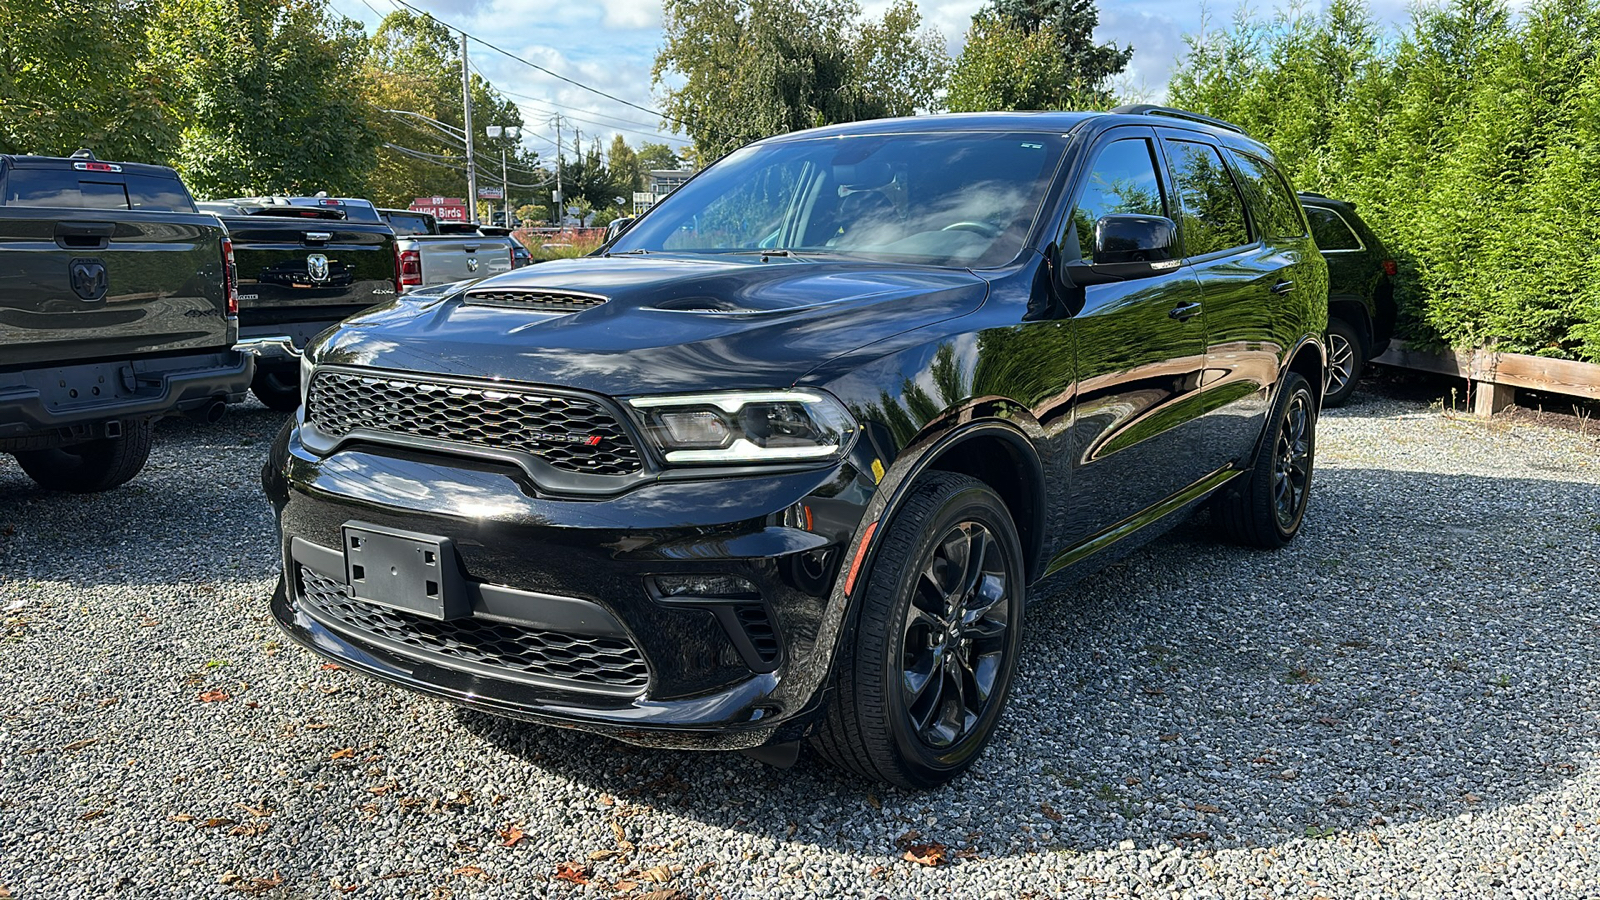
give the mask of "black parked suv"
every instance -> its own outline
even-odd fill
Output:
[[[117,487],[139,474],[150,452],[154,419],[182,411],[210,420],[222,415],[226,403],[242,399],[251,379],[251,360],[233,349],[238,335],[237,283],[230,242],[217,218],[199,212],[177,174],[168,167],[99,160],[85,149],[68,158],[0,155],[0,451],[13,454],[24,471],[41,486],[57,490],[88,493]]]
[[[1382,355],[1390,345],[1396,320],[1393,280],[1397,272],[1396,263],[1373,232],[1355,212],[1355,204],[1304,191],[1298,196],[1306,212],[1313,236],[1329,267],[1329,321],[1326,339],[1328,354],[1328,381],[1323,407],[1343,406],[1353,392],[1368,362]]]
[[[1326,267],[1270,151],[1231,126],[1156,107],[1113,112],[957,115],[854,123],[775,137],[740,149],[698,175],[592,257],[557,261],[361,313],[307,348],[306,403],[272,450],[263,481],[280,523],[284,576],[270,606],[280,624],[303,645],[368,675],[476,708],[658,746],[746,750],[782,762],[806,739],[835,764],[903,786],[935,786],[969,767],[992,734],[1019,661],[1027,586],[1138,542],[1207,499],[1225,533],[1252,546],[1278,547],[1296,536],[1307,507],[1324,362]]]

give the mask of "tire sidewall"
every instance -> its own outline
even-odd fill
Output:
[[[1021,549],[1015,526],[998,496],[980,483],[962,487],[942,504],[933,516],[923,522],[914,552],[895,569],[898,583],[888,588],[895,592],[889,620],[890,632],[882,636],[884,649],[875,676],[883,686],[891,740],[908,770],[919,781],[938,783],[970,766],[985,747],[1005,706],[1018,665],[1022,642],[1025,586]],[[914,733],[902,698],[901,675],[904,633],[902,625],[921,572],[935,544],[949,528],[962,521],[975,521],[985,525],[1003,546],[1009,578],[1006,662],[997,679],[994,698],[970,734],[943,752],[927,746]]]
[[[1328,408],[1343,406],[1355,392],[1358,383],[1364,372],[1365,364],[1366,347],[1360,335],[1355,327],[1343,319],[1330,317],[1326,333],[1331,334],[1336,332],[1350,344],[1352,351],[1351,373],[1348,381],[1342,389],[1324,396],[1322,406]]]
[[[1263,460],[1268,514],[1281,542],[1286,544],[1298,534],[1309,508],[1314,479],[1318,421],[1320,417],[1320,411],[1309,382],[1297,373],[1292,373],[1284,386],[1283,399],[1275,410],[1270,444]],[[1272,501],[1272,483],[1278,442],[1284,431],[1286,415],[1297,394],[1304,394],[1308,413],[1308,453],[1306,465],[1306,484],[1304,498],[1291,525],[1286,527],[1278,518],[1275,505]]]

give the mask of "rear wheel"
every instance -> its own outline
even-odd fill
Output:
[[[865,776],[915,790],[947,783],[973,764],[992,736],[1014,676],[1021,644],[1024,585],[1021,545],[1007,508],[991,488],[973,477],[936,472],[920,482],[890,523],[856,600],[859,609],[853,633],[834,664],[834,690],[825,721],[813,739],[813,746],[832,763]]]
[[[297,372],[292,370],[287,372],[257,371],[252,381],[251,390],[262,403],[271,409],[281,412],[293,412],[300,404],[300,392]]]
[[[1315,452],[1317,405],[1309,383],[1302,375],[1290,372],[1281,388],[1253,469],[1219,492],[1213,502],[1213,516],[1230,537],[1240,543],[1272,550],[1285,545],[1297,535],[1308,505]]]
[[[1344,405],[1353,393],[1365,367],[1365,345],[1356,328],[1342,319],[1330,318],[1326,335],[1328,350],[1328,380],[1327,391],[1323,399],[1323,408],[1336,408]]]
[[[89,493],[103,491],[122,485],[136,476],[145,465],[151,448],[153,425],[150,420],[123,421],[121,436],[113,438],[102,438],[64,447],[14,453],[19,465],[40,486],[52,490],[77,493]]]

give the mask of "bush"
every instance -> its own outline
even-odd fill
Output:
[[[1169,88],[1170,103],[1232,120],[1275,149],[1297,187],[1352,200],[1400,261],[1401,335],[1423,342],[1600,361],[1600,217],[1600,59],[1592,50],[1600,41],[1600,0],[1538,0],[1516,19],[1502,0],[1455,0],[1442,7],[1418,7],[1412,24],[1393,42],[1385,42],[1364,4],[1335,0],[1323,14],[1308,13],[1298,6],[1266,23],[1238,17],[1231,28],[1188,38],[1189,51]]]

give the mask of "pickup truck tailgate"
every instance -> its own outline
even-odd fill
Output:
[[[314,308],[351,307],[345,315],[394,297],[395,289],[394,237],[386,226],[337,220],[310,220],[259,215],[224,218],[233,245],[240,278],[240,312],[246,324],[285,317],[292,319]]]
[[[209,351],[232,344],[237,326],[229,317],[224,287],[221,241],[224,233],[215,217],[188,212],[0,207],[0,368],[41,363],[116,358],[190,350]]]
[[[443,235],[412,238],[418,246],[424,283],[429,285],[481,278],[511,270],[510,246],[504,238]]]

